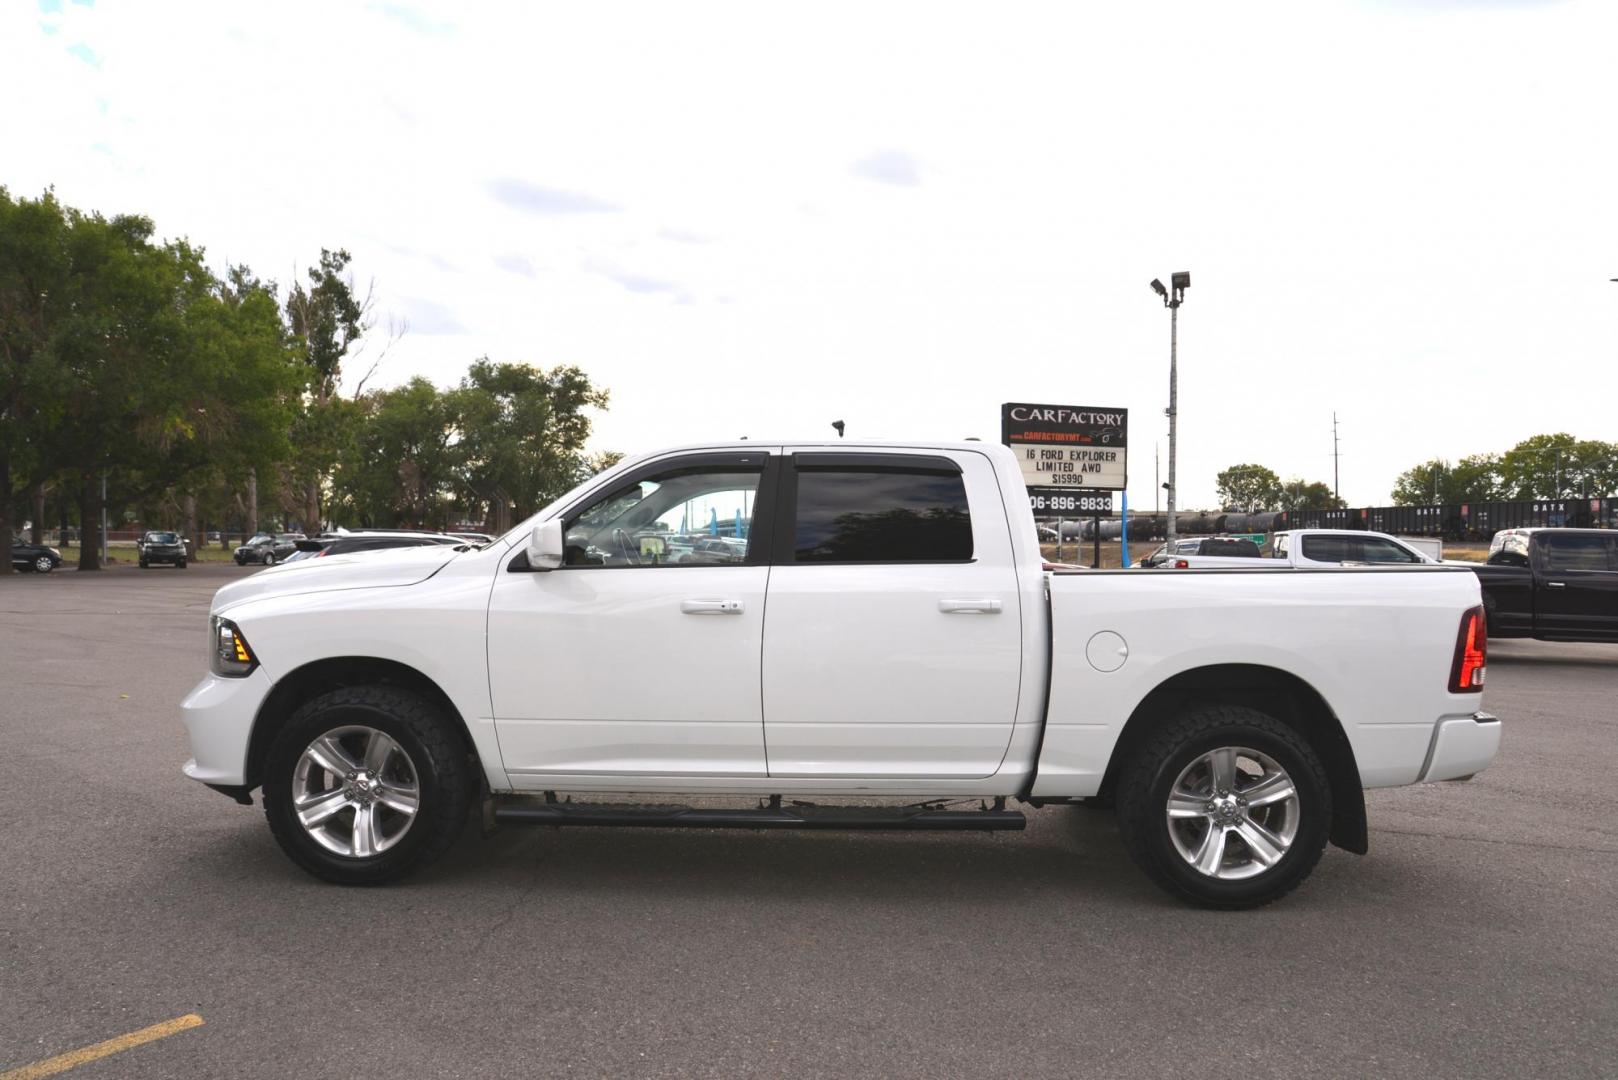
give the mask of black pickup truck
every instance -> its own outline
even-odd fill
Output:
[[[1494,536],[1486,565],[1475,568],[1483,590],[1489,637],[1527,637],[1555,641],[1618,641],[1618,530],[1551,528],[1526,528],[1501,531]]]

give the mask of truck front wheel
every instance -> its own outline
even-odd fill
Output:
[[[1283,896],[1304,880],[1316,865],[1327,840],[1331,810],[1329,784],[1317,753],[1296,731],[1268,715],[1247,707],[1217,706],[1186,713],[1155,732],[1126,765],[1116,790],[1120,831],[1131,857],[1167,891],[1207,907],[1234,909],[1259,906]]]
[[[374,685],[337,689],[312,700],[297,710],[276,737],[265,761],[263,791],[265,814],[274,837],[292,860],[315,876],[341,884],[374,884],[397,878],[443,853],[455,839],[467,817],[474,785],[467,753],[441,711],[422,697],[397,687]]]

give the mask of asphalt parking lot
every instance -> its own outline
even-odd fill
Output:
[[[1107,814],[1061,807],[1032,812],[1026,833],[917,835],[509,829],[486,841],[471,828],[455,854],[398,887],[341,890],[306,877],[279,853],[257,807],[243,808],[179,775],[188,751],[176,704],[202,672],[207,605],[214,588],[251,570],[219,565],[0,578],[0,1073],[191,1014],[203,1022],[71,1070],[71,1077],[821,1076],[1618,1076],[1618,647],[1493,643],[1484,706],[1506,719],[1505,744],[1493,768],[1472,781],[1370,793],[1371,853],[1361,859],[1330,848],[1308,884],[1278,905],[1246,914],[1194,911],[1163,896],[1128,862]]]

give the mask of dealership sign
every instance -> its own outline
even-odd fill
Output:
[[[1127,409],[1009,403],[1002,406],[1002,441],[1016,455],[1036,516],[1109,513],[1112,508],[1111,492],[1127,487]]]

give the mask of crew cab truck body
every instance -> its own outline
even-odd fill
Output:
[[[1316,568],[1345,565],[1398,566],[1434,563],[1440,560],[1415,546],[1420,542],[1376,532],[1361,530],[1302,529],[1277,532],[1270,539],[1270,558],[1283,561],[1295,567]]]
[[[1489,637],[1528,637],[1553,641],[1618,641],[1618,533],[1611,530],[1556,528],[1526,528],[1500,531],[1493,537],[1486,565],[1474,567],[1483,591]]]
[[[1151,558],[1159,561],[1151,564],[1171,569],[1241,568],[1270,570],[1291,568],[1324,569],[1353,566],[1406,567],[1438,562],[1403,539],[1381,533],[1357,530],[1303,529],[1277,532],[1269,539],[1269,553],[1259,560],[1238,554],[1227,555],[1205,548],[1193,553],[1182,552],[1171,558],[1160,549]],[[1261,555],[1254,544],[1252,555]],[[1144,567],[1151,559],[1141,562]]]
[[[677,449],[619,463],[484,549],[417,548],[266,570],[219,590],[211,612],[212,669],[181,706],[193,749],[187,775],[245,801],[258,786],[276,839],[299,865],[334,882],[386,881],[445,849],[477,800],[492,824],[1017,829],[1024,819],[1007,801],[1112,803],[1133,858],[1171,892],[1208,905],[1247,907],[1286,893],[1309,873],[1326,842],[1366,851],[1363,788],[1468,777],[1493,759],[1501,724],[1478,709],[1484,659],[1478,584],[1471,571],[1437,566],[1410,572],[1046,572],[1015,460],[1005,448],[976,444],[896,445],[742,443]],[[671,544],[704,525],[746,543],[741,557]],[[747,805],[717,809],[670,806],[682,797],[735,796]]]

